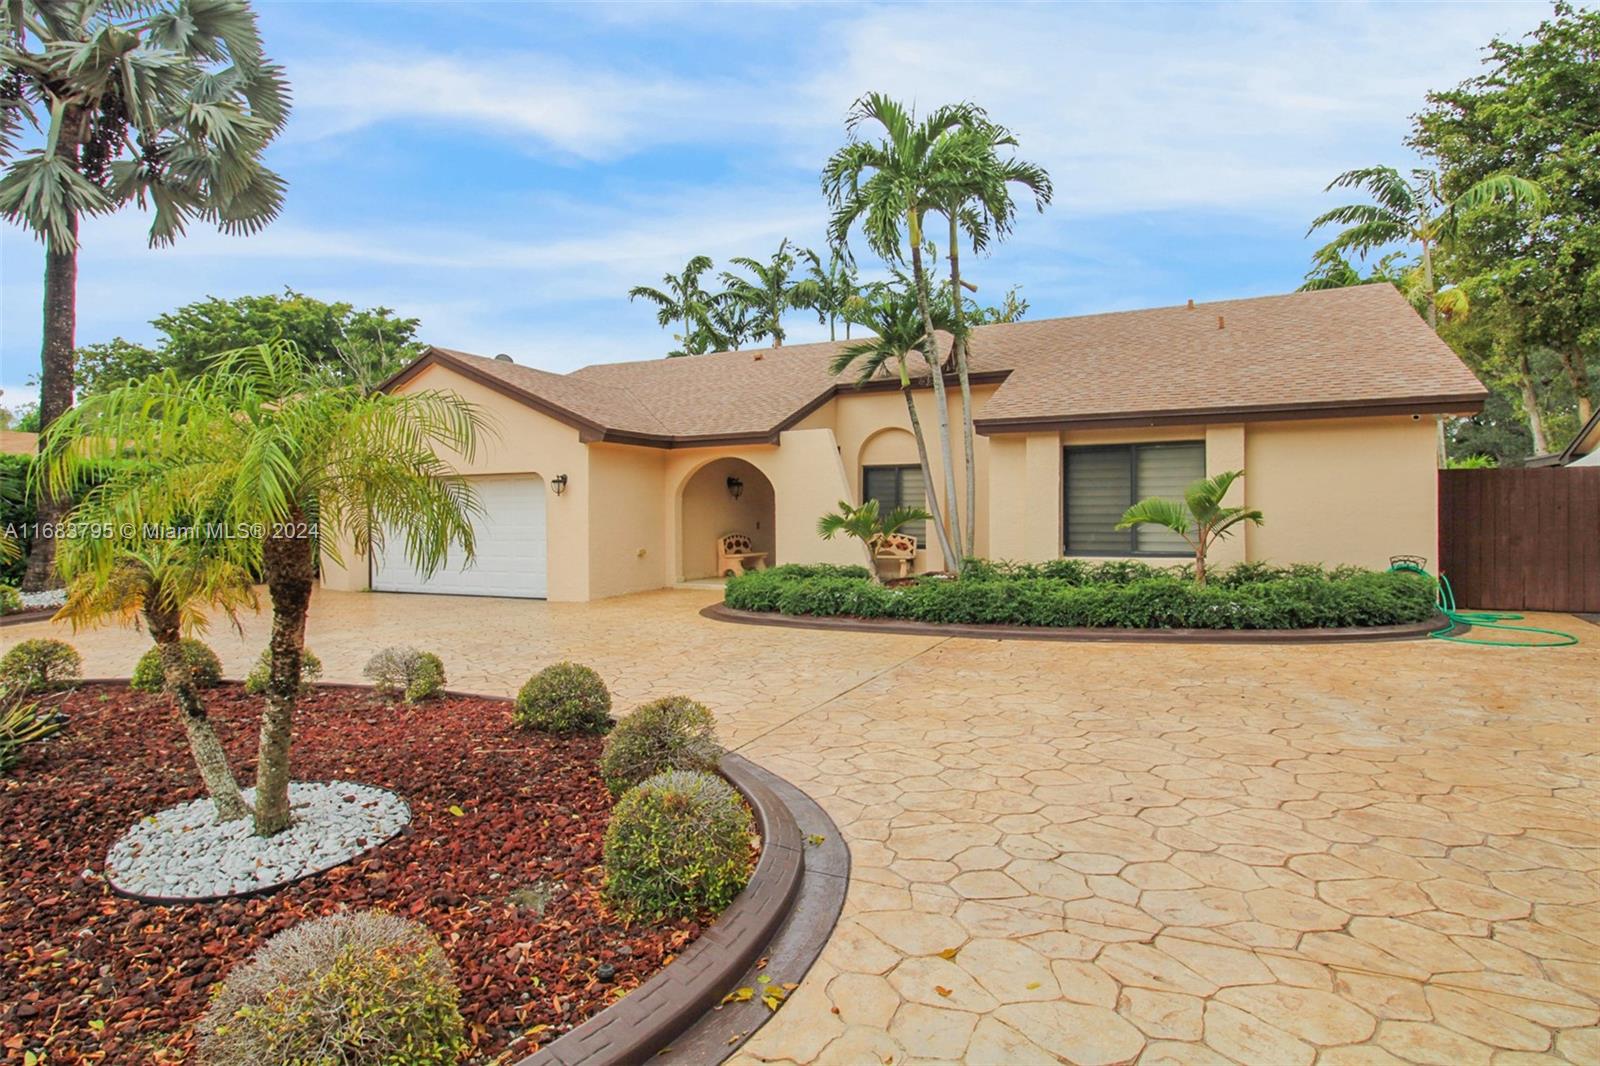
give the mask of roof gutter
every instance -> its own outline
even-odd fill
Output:
[[[1007,434],[1105,428],[1133,428],[1204,423],[1225,423],[1368,417],[1403,414],[1435,414],[1468,415],[1481,412],[1488,393],[1471,393],[1349,401],[1247,406],[1243,405],[1078,414],[1067,417],[1057,416],[975,419],[975,429],[980,435],[991,436]]]

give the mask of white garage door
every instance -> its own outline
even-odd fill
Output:
[[[476,555],[468,564],[457,547],[443,565],[426,577],[419,574],[407,559],[403,537],[387,536],[383,551],[374,555],[373,589],[379,591],[536,598],[547,596],[547,551],[545,487],[541,477],[525,476],[468,478],[482,509],[474,521]]]

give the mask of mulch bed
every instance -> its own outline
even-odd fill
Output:
[[[0,792],[0,1062],[22,1062],[25,1051],[48,1052],[47,1062],[193,1062],[192,1028],[217,982],[271,935],[302,920],[348,907],[377,907],[420,919],[439,936],[454,964],[477,1063],[511,1060],[566,1031],[648,978],[701,932],[695,921],[629,927],[609,915],[600,899],[602,837],[612,801],[598,775],[599,738],[546,736],[513,728],[506,703],[453,697],[414,708],[379,703],[363,691],[322,690],[305,700],[297,717],[293,765],[297,780],[346,779],[389,788],[409,799],[415,820],[399,837],[344,866],[260,898],[173,906],[148,905],[115,895],[102,877],[106,849],[137,818],[203,794],[179,723],[166,698],[93,685],[50,699],[71,718],[61,735],[30,747]],[[242,782],[253,780],[255,732],[262,701],[228,685],[210,692],[210,709]],[[521,890],[540,881],[563,886],[540,914]],[[596,975],[604,963],[615,973],[608,982]]]

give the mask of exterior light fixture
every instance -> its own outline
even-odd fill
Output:
[[[568,477],[565,473],[554,477],[551,481],[551,486],[554,492],[558,496],[563,495],[568,485]]]
[[[744,486],[742,480],[737,477],[729,476],[726,481],[727,488],[731,497],[736,500],[739,499],[742,494]]]

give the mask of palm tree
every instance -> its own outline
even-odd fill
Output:
[[[628,294],[629,300],[644,299],[656,305],[658,324],[665,329],[674,322],[681,322],[682,333],[673,335],[681,347],[669,353],[669,357],[703,354],[706,335],[699,327],[705,317],[710,296],[700,285],[700,278],[714,266],[711,258],[704,255],[693,256],[678,274],[664,274],[661,289],[642,285],[633,287]]]
[[[1211,478],[1196,481],[1186,489],[1183,502],[1153,497],[1139,501],[1127,510],[1115,528],[1119,530],[1129,529],[1143,524],[1159,525],[1178,533],[1195,550],[1195,582],[1203,587],[1206,582],[1206,560],[1209,549],[1216,541],[1230,535],[1233,527],[1244,522],[1263,525],[1262,512],[1241,507],[1222,507],[1222,501],[1231,486],[1244,472],[1239,470],[1223,472]]]
[[[806,263],[807,277],[795,285],[794,302],[798,306],[816,310],[819,322],[829,325],[830,341],[837,341],[837,323],[843,318],[846,340],[850,339],[851,322],[846,311],[851,302],[861,296],[861,290],[854,261],[846,246],[830,246],[826,266],[817,253],[809,249],[802,249],[801,257]]]
[[[285,126],[290,99],[282,68],[265,59],[253,9],[242,0],[174,0],[170,3],[63,3],[46,0],[12,0],[0,7],[0,66],[7,74],[0,88],[0,214],[36,235],[45,245],[45,286],[40,407],[41,428],[46,428],[73,404],[78,229],[81,216],[109,214],[131,202],[154,208],[148,237],[152,246],[172,244],[195,218],[215,223],[226,234],[251,234],[266,226],[280,211],[285,182],[261,163],[264,148]],[[54,538],[36,539],[25,584],[40,589],[54,582]],[[65,510],[65,501],[48,495],[39,501],[39,522],[55,522]],[[21,151],[17,134],[26,126],[40,132],[40,146]]]
[[[702,351],[737,351],[747,341],[757,334],[751,308],[728,293],[720,293],[708,299],[696,335],[695,346]]]
[[[928,520],[932,517],[928,511],[914,507],[897,507],[885,515],[880,515],[880,505],[876,499],[869,499],[855,507],[842,500],[838,504],[839,511],[823,515],[818,521],[817,533],[823,540],[833,540],[840,532],[861,542],[867,557],[869,575],[874,583],[882,583],[877,573],[877,562],[875,554],[880,544],[909,523]]]
[[[829,233],[831,244],[846,245],[850,232],[859,222],[873,251],[891,263],[910,263],[913,289],[924,325],[920,343],[925,360],[935,369],[931,376],[936,403],[951,533],[956,544],[964,543],[957,500],[943,364],[937,355],[932,294],[923,258],[926,243],[924,222],[929,211],[939,211],[945,176],[951,168],[944,154],[952,147],[946,135],[982,121],[982,110],[966,103],[943,106],[919,120],[914,111],[881,94],[872,93],[857,99],[846,120],[850,142],[831,155],[822,172],[822,187],[832,209]],[[862,128],[870,123],[882,128],[882,137],[873,143],[859,138]],[[959,571],[963,562],[957,552],[946,555],[952,567]]]
[[[964,288],[973,288],[962,281],[959,256],[962,231],[969,237],[975,254],[984,251],[990,241],[1006,239],[1013,227],[1017,209],[1009,188],[1016,184],[1032,194],[1036,210],[1042,213],[1053,197],[1053,186],[1047,171],[1039,165],[1000,155],[1000,149],[1016,147],[1017,139],[1007,128],[987,120],[982,109],[974,108],[967,124],[943,135],[933,154],[939,167],[934,200],[948,222],[953,353],[961,393],[966,471],[966,498],[965,555],[975,555],[976,513],[976,490],[973,413],[968,356],[968,334],[964,317]]]
[[[1453,200],[1445,200],[1436,171],[1414,169],[1409,184],[1394,167],[1378,166],[1348,171],[1335,178],[1325,189],[1356,188],[1367,190],[1375,202],[1345,205],[1323,213],[1312,222],[1307,235],[1330,223],[1346,227],[1317,252],[1317,259],[1353,252],[1363,256],[1389,245],[1402,244],[1419,248],[1422,276],[1420,289],[1429,326],[1438,327],[1439,300],[1433,261],[1439,246],[1454,239],[1461,217],[1474,209],[1495,202],[1538,208],[1548,200],[1539,184],[1510,174],[1495,175],[1479,181]]]
[[[751,277],[745,277],[729,272],[723,272],[722,276],[727,288],[720,298],[743,306],[749,311],[756,336],[771,336],[773,348],[781,347],[785,338],[780,318],[787,310],[807,306],[797,298],[797,283],[792,277],[796,263],[796,256],[812,254],[806,248],[791,251],[786,237],[766,263],[747,257],[733,257],[729,262],[750,272]]]
[[[916,295],[907,288],[895,289],[886,286],[852,303],[846,313],[849,320],[873,332],[873,336],[845,346],[830,363],[830,372],[837,376],[854,369],[859,385],[874,380],[891,370],[897,375],[917,449],[933,526],[946,565],[951,567],[958,554],[942,518],[925,437],[913,394],[913,379],[907,362],[910,352],[921,351],[930,379],[937,379],[942,371],[936,356],[929,362],[922,308]],[[936,328],[948,327],[943,300],[933,310]]]
[[[213,370],[184,381],[169,371],[87,399],[52,425],[47,478],[52,492],[79,490],[109,458],[130,453],[141,461],[117,466],[94,494],[94,513],[136,528],[183,527],[194,515],[204,515],[227,531],[219,546],[228,560],[262,576],[271,600],[270,668],[265,710],[261,718],[256,785],[255,832],[268,836],[288,826],[289,750],[300,685],[306,621],[319,551],[338,561],[340,543],[364,555],[381,548],[388,536],[403,538],[408,559],[424,574],[440,566],[453,543],[472,558],[475,495],[440,452],[470,461],[486,425],[475,407],[450,392],[366,393],[354,384],[334,385],[289,342],[277,341],[220,355]]]
[[[243,818],[249,813],[198,690],[190,663],[184,656],[179,639],[206,629],[205,608],[222,609],[238,629],[237,610],[258,608],[251,573],[234,561],[208,535],[161,539],[90,537],[68,539],[58,557],[58,566],[69,583],[67,600],[55,617],[70,622],[75,630],[113,620],[136,626],[141,617],[160,655],[165,690],[172,695],[184,725],[192,753],[221,822]],[[73,517],[91,528],[101,526],[107,517],[99,512],[100,493],[92,491]]]

